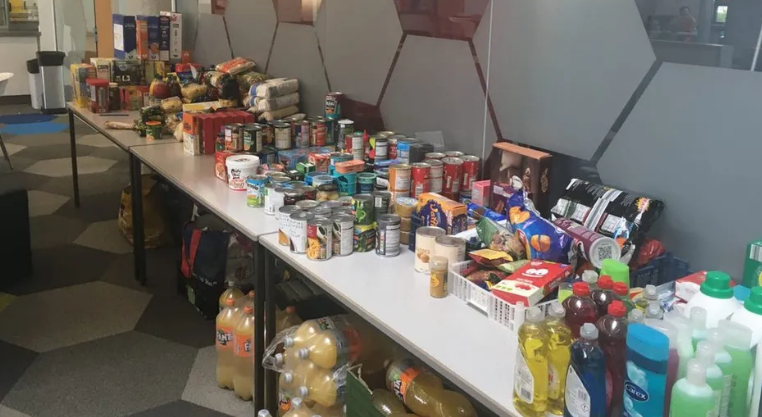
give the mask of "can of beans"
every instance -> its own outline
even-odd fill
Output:
[[[354,133],[354,121],[347,119],[342,119],[338,121],[338,129],[335,129],[335,142],[339,149],[346,149],[345,137],[350,136]]]
[[[327,131],[326,122],[324,118],[319,116],[311,119],[310,124],[310,146],[326,146],[326,135]]]
[[[445,157],[450,157],[459,158],[463,156],[464,154],[463,152],[457,151],[448,151],[446,152],[445,153]]]
[[[342,112],[342,103],[345,97],[344,93],[338,92],[329,92],[325,98],[324,115],[325,119],[333,120],[340,119]]]
[[[436,160],[440,160],[446,157],[447,156],[443,153],[439,152],[429,152],[425,154],[425,159],[427,160],[432,159]]]
[[[412,171],[412,167],[407,164],[397,164],[389,166],[389,191],[404,192],[409,195]]]
[[[290,224],[290,216],[294,213],[301,210],[296,206],[282,206],[276,214],[276,218],[278,222],[279,229],[278,234],[278,241],[280,245],[285,246],[289,246],[290,242],[289,238],[291,225]]]
[[[397,148],[398,150],[398,144],[399,140],[406,138],[402,135],[393,135],[388,138],[388,159],[397,159],[398,155]]]
[[[286,150],[291,148],[291,124],[283,122],[282,123],[273,124],[274,134],[274,140],[276,149],[281,150]]]
[[[401,217],[395,214],[383,214],[377,220],[376,243],[376,254],[387,257],[393,257],[399,255],[400,251],[400,233]]]
[[[388,138],[380,136],[375,138],[375,148],[374,161],[377,162],[384,161],[388,159]]]
[[[463,162],[462,167],[462,171],[461,190],[464,191],[471,192],[473,183],[478,179],[479,166],[480,158],[470,155],[465,155],[460,158]]]
[[[259,124],[251,123],[243,126],[243,151],[251,153],[256,153],[260,152],[263,148],[263,129]]]
[[[444,171],[444,163],[440,160],[432,159],[428,159],[423,161],[431,166],[430,179],[431,184],[430,191],[436,193],[442,193],[442,187]]]
[[[388,214],[390,206],[391,200],[391,192],[387,191],[376,191],[372,193],[374,200],[374,215],[377,219],[381,214]]]
[[[309,220],[312,220],[314,216],[310,213],[302,211],[296,211],[290,215],[290,231],[289,235],[290,247],[291,252],[301,254],[305,253],[307,248],[307,227]]]
[[[346,256],[352,254],[354,247],[354,216],[349,214],[336,214],[332,216],[333,224],[333,254],[337,256]]]
[[[411,178],[411,197],[417,198],[421,194],[430,192],[431,186],[430,176],[431,172],[431,165],[424,163],[412,163]]]
[[[302,210],[307,211],[308,211],[319,206],[321,204],[317,201],[313,200],[301,200],[303,201],[298,201],[294,206]],[[287,207],[289,206],[285,206],[283,207]]]
[[[443,171],[443,178],[442,195],[453,200],[458,201],[460,186],[460,182],[462,178],[462,171],[463,159],[452,157],[447,157],[442,160],[444,164]]]
[[[278,209],[284,205],[284,188],[275,184],[271,182],[266,185],[264,209],[266,215],[274,215]]]
[[[356,221],[355,221],[357,225],[372,225],[374,221],[374,200],[372,194],[357,194],[352,197],[353,201],[353,208],[355,213]]]
[[[224,126],[225,134],[225,150],[233,152],[238,152],[243,150],[242,131],[244,125],[239,123],[235,123]]]
[[[361,132],[355,132],[352,136],[352,140],[351,149],[354,160],[364,160],[364,137],[363,139],[364,134]]]
[[[333,250],[332,236],[333,230],[333,221],[329,219],[320,219],[312,218],[307,223],[307,243],[306,254],[308,259],[318,261],[327,260],[331,258]]]
[[[264,203],[266,186],[269,181],[269,178],[263,175],[253,175],[246,178],[247,196],[247,206],[252,207],[263,207]]]
[[[374,225],[355,225],[354,230],[353,243],[355,252],[370,252],[375,248],[376,238],[375,239],[376,231]]]
[[[410,153],[411,145],[418,142],[415,138],[406,138],[403,140],[398,140],[397,145],[397,159],[399,159],[401,163],[405,163],[406,164],[410,162]]]
[[[311,213],[316,217],[321,216],[325,217],[326,216],[330,217],[333,213],[331,208],[323,207],[319,206],[311,209],[308,211]]]
[[[314,186],[309,186],[305,185],[301,187],[301,191],[304,193],[305,199],[312,200],[316,200],[317,198],[317,188]]]

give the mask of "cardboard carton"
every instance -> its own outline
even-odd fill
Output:
[[[434,226],[442,228],[446,231],[448,235],[453,235],[461,232],[467,230],[467,209],[464,204],[454,201],[436,193],[424,193],[418,196],[418,207],[415,214],[420,218],[423,225],[428,226]]]
[[[72,91],[72,100],[78,108],[89,108],[89,88],[85,81],[89,78],[96,78],[96,67],[89,64],[71,64],[70,67]]]
[[[149,55],[148,34],[148,22],[149,16],[144,16],[140,15],[136,17],[136,41],[137,55],[138,59],[146,60],[149,59]]]
[[[162,11],[159,15],[168,17],[170,22],[169,51],[169,59],[173,61],[180,61],[182,56],[183,41],[182,36],[183,31],[182,24],[182,15],[178,13]]]
[[[137,44],[136,23],[135,16],[128,16],[117,14],[112,15],[114,42],[114,57],[118,59],[127,60],[133,60],[138,58]]]
[[[103,58],[93,57],[95,58],[90,58],[90,62],[95,68],[96,73],[95,76],[97,78],[106,80],[110,82],[112,81],[111,76],[111,67],[113,59],[111,58]]]
[[[161,15],[159,18],[159,60],[164,61],[169,61],[170,57],[170,42],[171,24],[171,20],[169,16]]]
[[[535,305],[559,286],[561,282],[572,274],[572,269],[570,265],[538,260],[533,260],[494,286],[491,290],[492,294],[514,305],[522,301],[526,307]]]
[[[492,158],[492,170],[491,175],[492,185],[491,208],[499,213],[504,213],[506,196],[513,192],[512,182],[517,182],[521,184],[534,204],[536,209],[546,217],[550,211],[549,191],[550,169],[552,156],[548,153],[506,142],[498,142],[493,145]]]
[[[147,32],[147,46],[148,60],[160,60],[160,45],[161,41],[160,24],[160,20],[159,16],[148,16],[147,23],[148,21]]]

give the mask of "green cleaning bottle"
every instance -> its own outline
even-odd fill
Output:
[[[720,320],[717,325],[722,334],[725,347],[732,359],[733,376],[729,406],[729,417],[748,417],[748,387],[751,376],[754,369],[754,360],[751,353],[751,345],[752,331],[747,326],[727,320]]]
[[[715,350],[713,344],[708,341],[700,341],[696,351],[696,357],[706,369],[706,382],[712,389],[715,401],[715,406],[706,417],[719,417],[723,398],[724,386],[724,379],[721,370],[715,361]]]
[[[670,417],[697,417],[710,416],[712,411],[715,407],[715,398],[712,389],[706,382],[706,369],[698,359],[691,359],[688,364],[686,377],[678,381],[675,385],[672,391],[672,398],[670,408]]]
[[[707,339],[713,346],[715,350],[715,363],[718,365],[722,372],[724,381],[724,386],[720,411],[720,417],[728,417],[733,375],[733,369],[732,358],[728,352],[724,347],[724,343],[721,331],[717,328],[708,330],[707,335]]]

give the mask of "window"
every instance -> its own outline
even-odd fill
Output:
[[[715,18],[715,22],[718,23],[726,23],[727,19],[728,6],[717,6],[716,9]]]

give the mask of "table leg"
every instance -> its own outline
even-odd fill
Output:
[[[141,161],[130,152],[129,158],[131,182],[132,218],[133,240],[133,249],[134,263],[135,279],[143,285],[146,283],[146,262],[145,251],[142,191]]]
[[[276,315],[275,311],[276,307],[274,290],[275,284],[272,273],[273,261],[273,256],[269,251],[265,251],[264,258],[265,296],[266,300],[265,329],[266,340],[264,345],[268,347],[276,335]],[[278,403],[278,393],[276,389],[276,385],[277,373],[271,370],[266,370],[265,375],[266,408],[274,415],[277,415]]]
[[[265,404],[265,371],[262,365],[262,361],[265,348],[265,278],[265,255],[266,249],[256,241],[254,244],[255,290],[255,299],[254,356],[255,363],[254,370],[254,385],[255,389],[254,398],[254,402],[255,410],[260,410],[264,408]]]
[[[80,208],[80,200],[78,176],[77,157],[76,142],[74,118],[74,114],[70,108],[68,111],[70,142],[70,149],[72,169],[72,175],[74,199],[74,204],[76,208]]]

